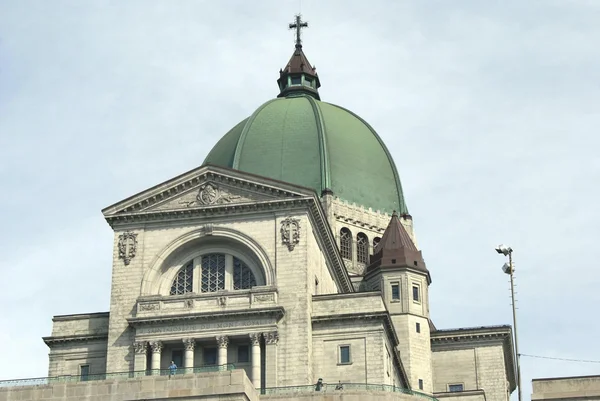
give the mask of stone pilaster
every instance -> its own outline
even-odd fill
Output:
[[[271,332],[262,333],[265,339],[266,346],[265,353],[266,353],[265,364],[266,387],[278,387],[277,366],[277,354],[278,332],[275,331]]]
[[[152,352],[151,367],[152,371],[152,375],[160,375],[161,359],[161,354],[163,347],[163,343],[160,341],[152,341],[150,345]]]
[[[142,374],[140,372],[145,372],[147,368],[147,349],[148,343],[145,341],[137,341],[133,343],[134,353],[134,371],[138,374]]]
[[[250,336],[252,347],[252,353],[251,360],[252,362],[251,379],[253,386],[257,389],[261,387],[261,360],[260,337],[260,333],[251,333]]]
[[[182,340],[185,348],[184,363],[185,373],[193,373],[194,362],[195,338],[186,338]]]
[[[217,336],[216,338],[218,345],[218,358],[217,363],[220,367],[220,368],[224,370],[226,369],[227,359],[227,351],[229,340],[230,339],[226,336]]]

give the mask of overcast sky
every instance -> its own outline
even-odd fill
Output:
[[[508,279],[500,270],[504,260],[493,249],[501,241],[515,248],[520,347],[523,354],[562,358],[600,360],[598,235],[600,182],[600,51],[600,2],[592,0],[434,1],[315,1],[303,0],[301,10],[310,27],[304,31],[304,50],[320,75],[322,100],[344,106],[366,119],[386,142],[398,167],[410,213],[433,280],[430,290],[432,319],[439,329],[512,323]],[[50,335],[52,315],[108,311],[111,273],[112,233],[100,209],[200,165],[209,150],[224,133],[266,101],[276,96],[278,72],[293,53],[293,33],[286,28],[299,8],[299,1],[159,1],[153,0],[101,1],[0,0],[0,179],[4,189],[0,201],[0,356],[0,379],[47,375],[48,349],[40,337]],[[600,364],[522,358],[523,394],[529,400],[532,378],[600,373]]]

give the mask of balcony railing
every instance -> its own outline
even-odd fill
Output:
[[[260,389],[256,389],[263,395],[289,395],[301,393],[323,393],[332,394],[341,393],[345,391],[362,391],[383,392],[400,393],[423,398],[432,401],[438,401],[438,399],[427,394],[405,388],[393,386],[393,385],[372,384],[358,383],[345,383],[329,384],[323,383],[320,388],[316,384],[299,386],[275,387]]]
[[[213,365],[190,368],[178,368],[174,370],[168,369],[139,371],[117,372],[97,374],[81,375],[64,375],[52,377],[32,378],[5,380],[0,380],[0,388],[6,387],[29,386],[48,385],[56,383],[71,383],[92,381],[105,380],[118,380],[135,378],[145,376],[166,376],[199,373],[210,372],[229,371],[235,369],[235,364],[228,364],[224,365]]]

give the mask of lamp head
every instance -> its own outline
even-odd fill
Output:
[[[496,250],[499,254],[504,254],[502,255],[507,256],[513,252],[512,248],[506,245],[502,244],[500,244],[495,248]]]

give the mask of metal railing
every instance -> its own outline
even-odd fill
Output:
[[[423,398],[432,401],[438,401],[438,399],[430,395],[420,392],[404,388],[391,385],[358,383],[341,383],[331,384],[323,383],[318,391],[316,384],[311,385],[276,387],[257,389],[262,395],[282,395],[304,393],[326,393],[330,394],[341,393],[345,391],[364,391],[383,392],[400,393]]]
[[[118,380],[135,378],[145,376],[167,376],[187,374],[192,374],[209,372],[230,371],[236,368],[234,364],[228,364],[224,365],[212,365],[190,368],[178,368],[174,370],[168,369],[137,371],[102,373],[100,374],[78,375],[64,375],[51,377],[31,378],[4,380],[0,380],[0,388],[23,386],[31,386],[48,385],[58,383],[71,383],[106,380]]]

